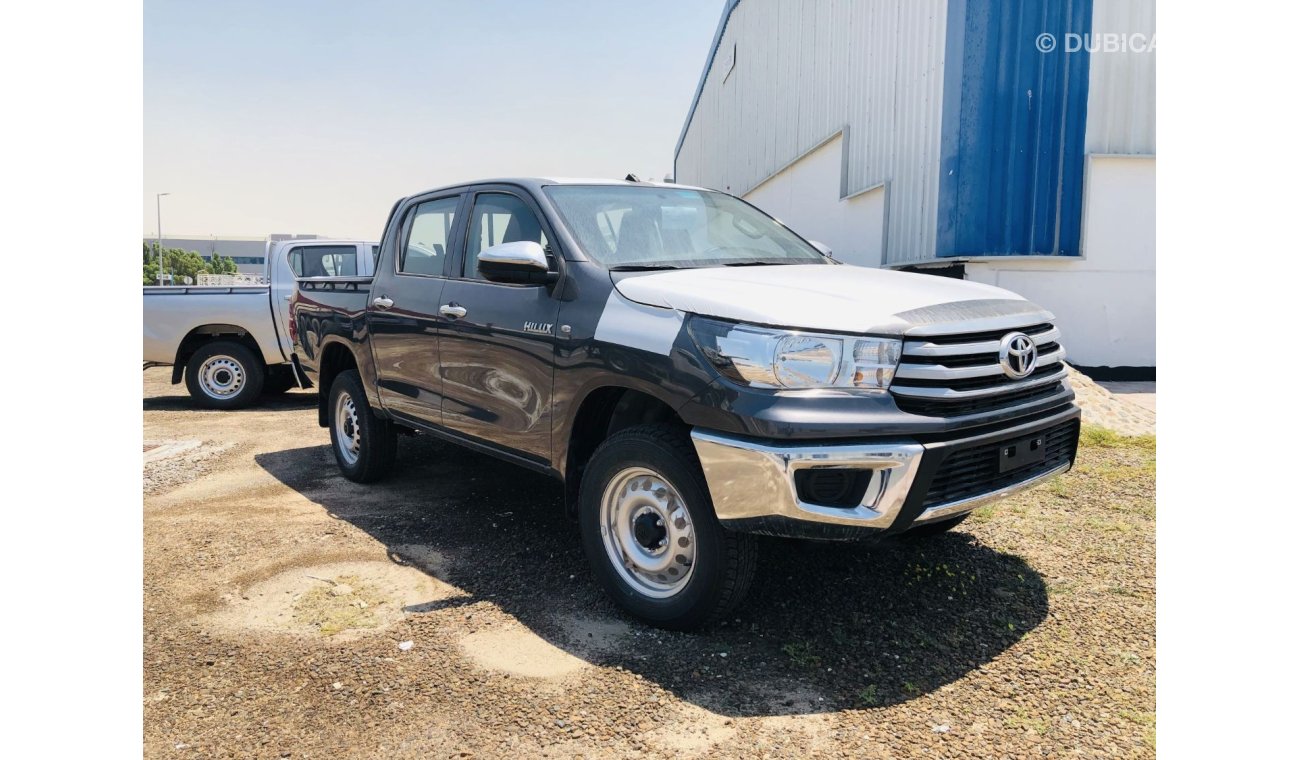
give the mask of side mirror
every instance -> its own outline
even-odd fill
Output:
[[[532,241],[517,241],[492,246],[480,252],[478,256],[478,269],[485,279],[494,282],[513,284],[546,284],[555,280],[558,275],[550,271],[545,252],[541,245]]]
[[[831,249],[823,243],[813,240],[809,240],[808,242],[821,253],[829,258],[834,258]]]

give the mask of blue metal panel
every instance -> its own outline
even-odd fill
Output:
[[[1005,0],[996,3],[950,0],[936,254],[943,256],[1040,254],[1078,255],[1081,224],[1089,55],[1085,50],[1069,53],[1064,50],[1067,33],[1087,34],[1091,31],[1092,0]],[[1042,33],[1052,34],[1057,44],[1052,52],[1042,53],[1035,43]]]

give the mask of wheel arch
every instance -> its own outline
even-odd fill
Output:
[[[222,323],[209,323],[192,328],[178,344],[172,372],[171,383],[178,384],[182,381],[186,366],[196,351],[205,344],[220,340],[228,340],[245,346],[265,365],[261,348],[256,340],[248,330],[238,325]]]
[[[563,472],[566,492],[566,512],[572,517],[576,516],[578,490],[584,469],[598,446],[616,432],[638,425],[652,423],[667,423],[687,428],[687,424],[677,412],[678,405],[656,389],[611,382],[605,382],[589,388],[582,396],[567,428],[558,442],[564,447],[557,458]]]
[[[320,346],[317,368],[318,386],[318,423],[320,427],[327,427],[329,419],[329,399],[331,384],[339,374],[350,369],[360,370],[360,365],[353,347],[345,341],[335,338],[327,338]]]

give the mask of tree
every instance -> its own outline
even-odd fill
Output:
[[[235,274],[238,268],[232,258],[214,253],[211,261],[205,261],[198,252],[174,248],[163,248],[163,273],[171,279],[166,283],[179,285],[196,283],[199,274]],[[159,281],[158,250],[158,243],[144,243],[143,248],[143,284],[148,285],[157,285]]]
[[[209,272],[213,274],[236,274],[238,270],[233,258],[229,257],[224,257],[214,251],[212,256],[208,263]]]

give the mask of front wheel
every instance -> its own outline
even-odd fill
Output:
[[[743,600],[755,570],[755,549],[752,536],[726,531],[716,518],[703,474],[689,439],[678,430],[666,425],[643,425],[617,433],[596,450],[581,480],[579,513],[584,548],[597,579],[619,606],[651,625],[674,630],[694,630],[719,619]]]
[[[355,482],[366,483],[381,479],[390,470],[396,456],[396,432],[392,422],[375,415],[367,399],[358,372],[354,370],[347,370],[336,376],[329,388],[329,426],[331,442],[337,464],[345,477]]]

